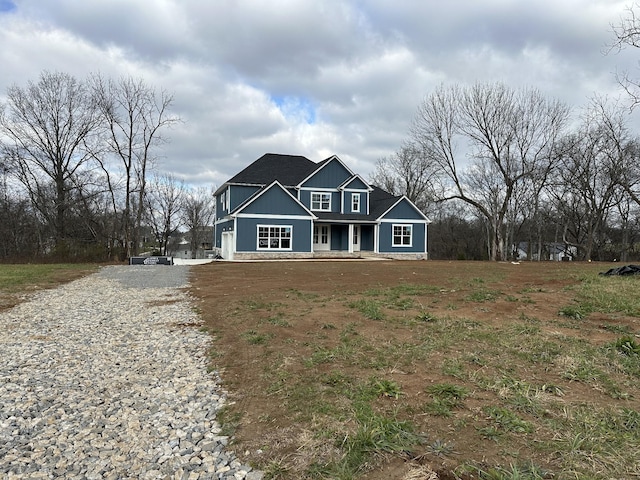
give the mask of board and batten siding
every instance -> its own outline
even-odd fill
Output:
[[[264,215],[276,215],[280,216],[295,215],[310,216],[303,206],[285,190],[276,185],[263,192],[258,198],[251,202],[239,212],[243,215],[261,214]]]
[[[229,189],[230,195],[230,210],[233,211],[244,202],[258,191],[261,189],[257,186],[231,185]]]
[[[426,243],[427,227],[427,223],[412,223],[405,220],[393,220],[395,221],[382,222],[379,226],[379,253],[424,253]],[[398,225],[412,225],[412,242],[411,246],[393,246],[393,224]]]
[[[334,159],[322,167],[301,185],[304,188],[334,188],[336,189],[353,175],[342,165],[340,161]]]
[[[275,225],[292,226],[292,245],[291,252],[311,252],[311,238],[312,226],[311,217],[307,220],[297,219],[277,218],[260,218],[242,217],[237,219],[236,242],[236,252],[257,252],[257,237],[258,225]],[[271,250],[260,250],[260,252],[268,252]]]

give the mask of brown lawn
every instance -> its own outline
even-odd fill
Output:
[[[633,455],[625,467],[608,467],[617,453],[605,454],[571,445],[573,418],[584,405],[591,409],[628,409],[640,413],[638,378],[603,360],[594,361],[592,374],[576,367],[590,362],[591,352],[601,352],[624,333],[640,334],[639,318],[619,312],[594,311],[577,318],[558,314],[567,307],[580,308],[579,284],[597,275],[612,265],[589,263],[499,263],[447,261],[301,261],[295,262],[217,263],[194,267],[191,290],[207,327],[215,339],[211,354],[212,367],[219,371],[231,403],[221,415],[225,428],[234,434],[235,448],[243,459],[264,470],[273,478],[351,478],[349,473],[338,474],[351,457],[346,453],[368,416],[399,421],[421,439],[406,448],[371,448],[369,458],[348,468],[367,479],[474,478],[493,467],[532,464],[563,479],[591,470],[597,478],[633,473]],[[444,385],[462,388],[465,396],[448,403],[434,391]],[[505,411],[513,412],[515,421],[499,417]]]

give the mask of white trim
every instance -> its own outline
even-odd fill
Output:
[[[221,223],[227,223],[225,222],[233,221],[233,217],[229,215],[226,216],[221,218],[219,218],[214,221],[214,225],[217,225]]]
[[[321,192],[326,192],[339,193],[339,191],[337,188],[319,187],[295,187],[298,191],[302,191]]]
[[[233,218],[248,218],[271,219],[276,219],[299,220],[313,220],[318,217],[312,216],[313,217],[298,215],[289,215],[281,214],[283,215],[273,214],[235,214]]]
[[[374,252],[376,253],[380,253],[379,250],[379,240],[380,224],[375,224],[374,227]]]
[[[276,251],[293,251],[293,225],[262,224],[256,224],[256,252],[260,252],[269,251],[269,252]],[[289,238],[290,242],[290,246],[286,248],[273,248],[269,247],[265,248],[260,248],[259,244],[260,240],[259,232],[260,228],[265,228],[269,229],[274,228],[290,228],[290,236]],[[280,244],[283,237],[279,236]],[[269,239],[271,237],[266,237]]]
[[[425,225],[424,230],[424,252],[427,256],[428,254],[428,229],[427,225]]]
[[[350,223],[366,225],[376,225],[380,223],[373,220],[347,219],[323,219],[318,217],[315,219],[315,223],[332,224],[346,224]],[[398,221],[397,219],[394,221]]]
[[[429,224],[429,222],[424,220],[410,219],[401,219],[398,218],[394,219],[381,219],[376,222],[381,223],[394,223],[398,224],[398,222],[402,222],[405,224]]]
[[[353,233],[354,227],[353,223],[349,223],[348,228],[348,253],[353,253],[354,249],[353,242]]]
[[[315,218],[315,215],[301,202],[296,199],[278,180],[274,180],[271,184],[262,188],[262,189],[257,192],[244,203],[237,207],[237,210],[231,214],[232,217],[236,217],[241,214],[239,213],[276,185],[280,188],[295,202],[304,209],[308,213],[310,217]],[[248,216],[253,216],[255,215],[248,214]]]
[[[391,247],[394,248],[413,248],[413,241],[414,225],[405,223],[396,223],[392,224],[391,233],[392,238]],[[404,229],[406,227],[410,228],[409,240],[410,240],[409,244],[403,244],[405,243],[397,244],[394,243],[395,237],[396,236],[394,232],[395,227],[399,227]],[[405,235],[401,234],[401,239],[405,237]]]
[[[234,234],[233,237],[233,253],[237,252],[237,235],[235,235],[235,232],[237,232],[237,219],[234,218],[233,221],[234,222],[233,229]]]

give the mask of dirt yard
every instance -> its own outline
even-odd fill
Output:
[[[569,427],[568,412],[587,404],[592,408],[624,408],[639,412],[637,379],[606,366],[606,360],[593,365],[598,374],[579,376],[575,363],[586,364],[591,351],[600,351],[625,333],[640,334],[639,318],[630,313],[594,311],[580,313],[579,284],[613,265],[589,263],[503,263],[428,261],[349,261],[230,263],[221,262],[193,267],[191,292],[214,340],[211,356],[212,367],[219,370],[231,404],[221,415],[225,426],[234,436],[238,453],[274,478],[351,478],[337,473],[352,453],[347,447],[366,422],[362,417],[393,419],[423,439],[406,448],[377,444],[366,451],[372,454],[351,469],[366,479],[477,478],[494,466],[534,464],[544,471],[569,474],[589,468],[587,460],[573,457],[561,430]],[[461,394],[445,401],[438,392],[456,387]],[[357,393],[379,388],[376,398]],[[505,421],[506,412],[513,412],[512,423]]]

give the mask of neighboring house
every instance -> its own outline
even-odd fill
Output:
[[[561,261],[573,261],[577,256],[577,247],[562,243],[554,242],[543,243],[542,250],[542,260]],[[526,260],[528,257],[528,250],[529,246],[528,242],[520,242],[517,247],[516,252],[516,258]],[[531,260],[535,261],[539,260],[537,251],[537,247],[533,245],[533,251],[531,254]]]
[[[226,259],[345,257],[358,257],[364,255],[420,259],[427,257],[427,227],[429,220],[413,203],[403,196],[398,197],[369,184],[359,175],[354,173],[335,155],[317,164],[302,156],[265,154],[222,185],[215,193],[216,201],[215,239],[214,252]]]
[[[184,232],[174,248],[173,256],[177,258],[186,259],[206,259],[213,255],[211,240],[212,240],[214,233],[214,227],[210,226],[200,227],[199,230],[198,237],[202,240],[198,244],[195,253],[191,249],[191,241],[190,232]]]

